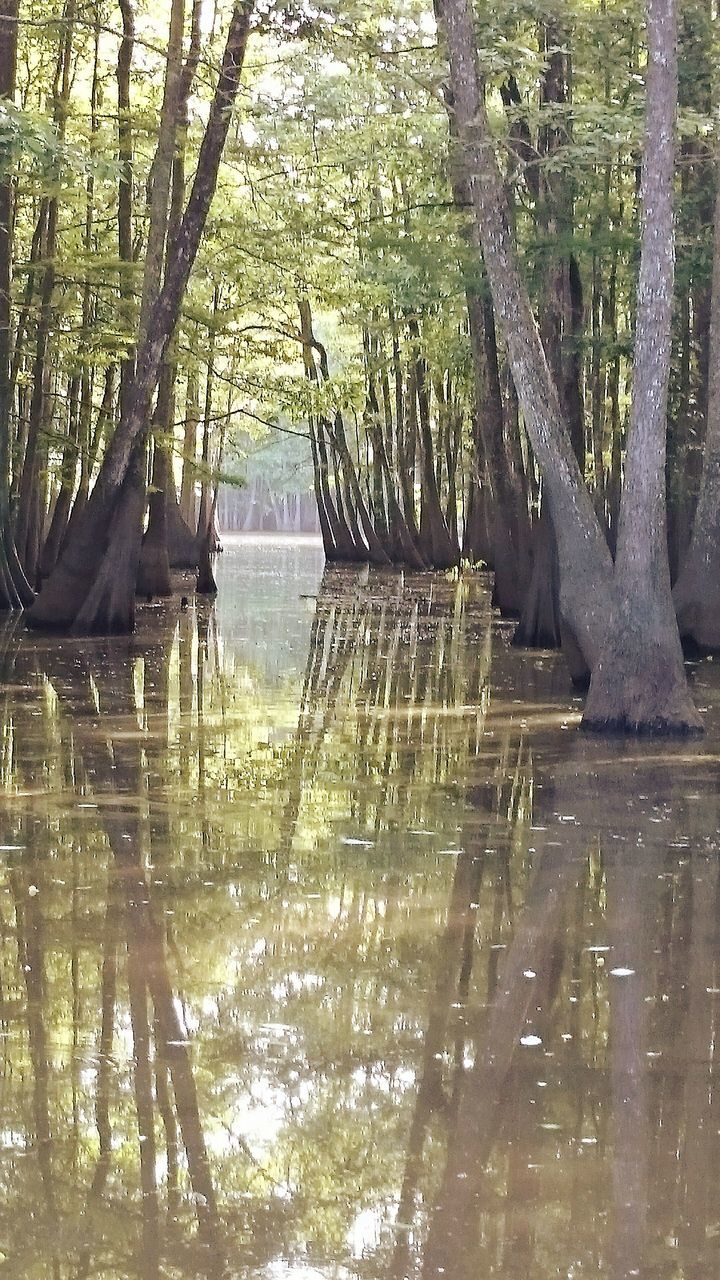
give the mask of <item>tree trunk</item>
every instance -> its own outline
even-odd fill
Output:
[[[29,421],[19,489],[19,500],[15,531],[16,546],[28,580],[35,583],[37,575],[42,526],[45,512],[41,504],[40,476],[47,453],[46,428],[50,410],[48,400],[50,366],[48,349],[52,325],[55,288],[59,203],[59,196],[54,194],[44,199],[45,208],[42,285],[36,339]],[[75,15],[75,0],[69,0],[64,17],[64,30],[61,37],[53,90],[53,119],[59,142],[64,140],[71,81],[71,68]]]
[[[363,496],[354,462],[349,449],[342,412],[339,408],[335,413],[332,433],[327,423],[328,434],[332,436],[333,449],[339,457],[346,490],[349,490],[346,505],[350,506],[352,495],[360,525],[359,529],[355,518],[352,533],[353,543],[360,553],[358,558],[381,566],[390,564],[390,560],[382,544]],[[330,376],[327,352],[324,346],[315,338],[309,302],[305,297],[301,317],[304,340],[318,353],[320,377],[326,383]],[[368,550],[363,545],[363,538]]]
[[[644,180],[645,214],[642,243],[632,437],[629,443],[616,572],[570,442],[509,231],[502,181],[494,155],[480,83],[472,13],[468,0],[440,0],[439,13],[448,43],[455,114],[470,176],[473,205],[497,318],[503,329],[514,380],[527,429],[548,492],[558,545],[561,579],[561,608],[593,675],[584,721],[590,728],[662,733],[696,731],[701,725],[688,693],[671,601],[665,525],[664,488],[665,423],[672,268],[672,224],[671,189],[677,80],[674,50],[674,0],[648,0],[649,65]]]
[[[106,452],[95,488],[57,565],[26,617],[31,627],[69,630],[81,615],[94,629],[101,630],[108,624],[101,615],[91,618],[84,607],[108,547],[108,527],[126,474],[134,444],[147,423],[164,356],[176,324],[185,290],[198,249],[215,189],[220,162],[238,89],[250,27],[252,6],[249,0],[233,11],[222,66],[201,147],[194,182],[161,291],[152,307],[146,331],[138,350],[135,372],[118,428]]]
[[[113,518],[108,534],[106,551],[93,579],[92,586],[73,619],[72,634],[82,635],[95,634],[129,634],[134,630],[137,569],[142,538],[142,521],[146,500],[146,447],[139,442],[134,449],[114,510]]]
[[[418,547],[424,560],[431,568],[442,569],[451,568],[459,562],[459,551],[453,545],[441,506],[434,463],[434,447],[431,427],[426,364],[420,349],[420,333],[417,321],[411,320],[408,324],[412,340],[417,402],[417,419],[421,449],[421,515]]]
[[[171,569],[196,569],[198,562],[198,549],[197,538],[183,518],[174,485],[171,481],[168,488],[166,513],[168,554]]]
[[[526,592],[520,619],[512,640],[514,646],[547,649],[561,648],[562,636],[559,613],[559,573],[556,541],[548,504],[543,500],[540,515],[533,530],[534,538],[533,570],[528,588]]]
[[[712,279],[707,423],[700,490],[693,526],[691,541],[673,592],[681,638],[703,649],[720,650],[720,517],[720,132],[716,135],[715,154],[717,188],[714,215],[714,247]]]
[[[182,477],[180,499],[180,512],[189,528],[196,526],[197,518],[195,495],[197,442],[197,430],[200,419],[198,377],[194,368],[188,371],[184,431]]]
[[[75,523],[84,508],[89,496],[90,480],[97,458],[102,440],[113,418],[113,406],[115,390],[116,367],[110,364],[105,372],[102,401],[98,411],[95,429],[82,456],[79,486],[64,535],[66,539],[70,537]]]
[[[205,517],[204,527],[199,523],[197,540],[198,546],[198,570],[196,584],[197,593],[203,595],[216,595],[218,589],[214,574],[212,557],[220,548],[216,527],[216,509],[224,446],[225,425],[222,429],[214,469],[218,477],[214,491],[211,488],[209,447],[206,452],[208,417],[206,413],[206,427],[203,452],[204,470],[200,508],[201,512],[201,521]],[[207,505],[205,499],[207,493]]]
[[[320,519],[326,557],[330,560],[354,562],[361,562],[367,559],[367,551],[363,544],[355,542],[345,520],[341,507],[335,503],[330,488],[326,437],[330,438],[332,448],[332,431],[322,415],[308,414],[318,512]],[[318,386],[319,378],[314,352],[318,348],[323,359],[323,350],[314,337],[310,304],[306,295],[298,299],[304,368],[307,379],[313,385]],[[363,518],[364,502],[359,494],[358,510]],[[337,443],[341,450],[344,439],[344,427]],[[350,467],[346,472],[351,481],[354,469]]]
[[[184,16],[184,0],[172,0],[165,87],[159,139],[153,165],[150,229],[144,276],[140,331],[144,328],[143,319],[158,289],[164,263],[167,271],[171,264],[172,246],[180,225],[184,200],[184,152],[187,124],[187,103],[197,59],[198,27],[193,21],[191,47],[187,65],[181,71]],[[154,440],[152,489],[149,502],[148,524],[141,550],[138,579],[138,594],[169,597],[172,593],[168,535],[168,512],[171,500],[177,500],[170,452],[174,429],[176,362],[174,337],[162,366],[153,429]]]
[[[33,594],[18,559],[10,522],[9,492],[10,476],[10,439],[13,395],[11,377],[11,307],[13,240],[13,190],[12,181],[9,175],[0,178],[0,610],[13,609],[32,603]],[[0,101],[14,98],[16,77],[18,0],[0,0]]]
[[[612,561],[573,451],[525,287],[521,279],[517,253],[511,237],[502,180],[493,151],[485,106],[481,91],[471,6],[467,0],[439,0],[438,9],[448,46],[455,118],[463,150],[461,161],[465,167],[497,321],[503,333],[527,432],[551,495],[558,539],[561,574],[561,600],[563,611],[591,668],[598,657],[612,601]]]
[[[615,575],[615,608],[599,659],[593,668],[583,722],[585,728],[682,733],[700,730],[702,724],[689,694],[672,600],[667,545],[665,471],[674,249],[672,194],[677,103],[676,0],[647,0],[648,61],[644,147],[641,186],[642,219],[631,418],[625,461],[625,481],[621,504]]]
[[[171,473],[171,459],[165,446],[156,436],[154,442],[152,476],[152,489],[149,500],[148,526],[142,540],[137,575],[137,595],[142,596],[153,596],[169,597],[172,593],[172,584],[168,545],[168,487],[174,484]],[[166,364],[161,379],[161,391],[167,368]]]
[[[69,403],[69,423],[67,440],[64,448],[61,467],[60,488],[55,503],[49,528],[38,563],[38,575],[40,579],[47,577],[56,563],[62,541],[66,530],[71,508],[76,477],[80,427],[79,408],[80,379],[77,374],[72,377],[68,395]]]
[[[133,239],[133,142],[130,89],[130,78],[135,39],[134,13],[133,0],[118,0],[123,24],[123,35],[118,53],[117,72],[118,116],[118,158],[120,170],[118,185],[118,240],[120,264],[119,280],[120,312],[129,329],[134,301],[132,266],[134,260]],[[120,377],[120,419],[128,412],[135,365],[135,353],[131,350],[122,361]]]

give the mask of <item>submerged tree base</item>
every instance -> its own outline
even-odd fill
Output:
[[[672,612],[661,600],[623,598],[619,603],[600,658],[593,670],[581,727],[585,732],[666,737],[697,735],[703,733],[703,724],[689,692],[679,637]]]

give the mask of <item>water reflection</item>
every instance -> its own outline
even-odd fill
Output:
[[[720,1230],[713,1189],[720,1153],[714,1053],[718,1012],[718,764],[705,743],[678,748],[589,742],[571,732],[579,714],[556,658],[518,652],[492,617],[484,582],[322,570],[313,549],[246,547],[224,554],[225,610],[146,608],[134,641],[53,643],[6,628],[0,658],[3,877],[0,896],[0,1039],[4,1122],[0,1140],[0,1274],[69,1277],[254,1276],[265,1280],[364,1277],[687,1276],[702,1280],[717,1271]],[[697,694],[717,721],[714,667],[703,663],[695,672]]]

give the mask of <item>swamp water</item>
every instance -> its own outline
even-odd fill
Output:
[[[2,635],[0,955],[0,1278],[252,1277],[258,1280],[358,1280],[626,1277],[711,1280],[720,1273],[720,1091],[714,1054],[720,1019],[720,678],[714,663],[696,663],[692,680],[709,732],[695,743],[593,741],[575,732],[580,712],[558,657],[512,650],[511,629],[492,616],[486,580],[325,570],[318,546],[257,540],[232,541],[220,561],[216,608],[142,607],[133,641],[51,641],[10,626]]]

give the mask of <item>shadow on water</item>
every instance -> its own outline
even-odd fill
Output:
[[[720,1161],[720,1119],[714,1053],[720,1004],[718,916],[718,762],[708,745],[604,744],[574,734],[579,712],[556,657],[512,651],[509,633],[493,618],[484,581],[325,570],[312,549],[248,547],[225,553],[226,611],[145,608],[133,642],[44,641],[8,626],[0,642],[2,865],[0,884],[0,1276],[252,1276],[267,1280],[500,1276],[708,1277],[718,1271],[720,1224],[713,1191]],[[717,721],[717,685],[712,664],[697,665],[696,693]]]

